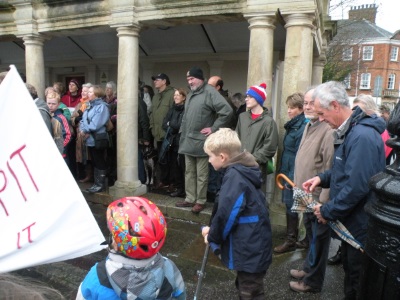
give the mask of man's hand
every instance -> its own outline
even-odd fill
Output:
[[[210,135],[212,132],[211,127],[206,127],[208,128],[203,128],[200,132],[206,136]]]
[[[311,193],[315,190],[315,186],[316,187],[321,183],[321,179],[317,176],[316,176],[312,178],[303,183],[302,186],[303,190],[307,192]]]
[[[210,228],[209,226],[204,226],[202,229],[202,235],[204,238],[205,245],[206,244],[208,244],[208,240],[207,239]]]
[[[323,205],[320,204],[318,204],[313,207],[314,213],[314,214],[317,218],[319,223],[325,224],[327,223],[327,219],[326,221],[322,216],[320,211],[320,207]]]

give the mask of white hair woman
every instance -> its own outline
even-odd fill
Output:
[[[354,99],[353,104],[353,108],[354,106],[358,106],[368,115],[376,114],[379,117],[381,117],[381,114],[377,105],[373,99],[373,97],[369,95],[364,94],[360,94]],[[386,164],[390,164],[390,160],[393,149],[386,145],[386,141],[391,138],[390,137],[390,136],[386,128],[385,130],[381,135],[382,139],[384,143],[385,154]]]

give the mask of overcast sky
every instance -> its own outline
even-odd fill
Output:
[[[376,4],[378,7],[378,11],[376,20],[376,24],[380,27],[388,31],[393,33],[398,30],[400,30],[400,0],[376,0],[378,1],[370,0],[331,0],[331,8],[336,7],[335,9],[331,10],[330,14],[333,20],[342,19],[342,14],[344,19],[348,19],[348,11],[351,6],[356,6],[368,4]],[[343,5],[338,7],[338,3],[341,3],[342,1]]]

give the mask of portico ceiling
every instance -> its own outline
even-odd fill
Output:
[[[156,61],[181,56],[197,58],[205,56],[238,54],[242,53],[246,59],[249,47],[250,32],[248,28],[249,24],[246,20],[236,22],[212,23],[193,24],[174,26],[166,26],[148,27],[140,32],[139,42],[140,54],[140,59],[144,60],[148,59]],[[72,62],[91,61],[96,64],[98,60],[104,60],[108,62],[117,62],[118,50],[118,39],[116,29],[105,27],[87,28],[70,32],[54,32],[46,35],[47,39],[44,44],[44,57],[46,67],[58,67],[71,65]],[[1,36],[0,41],[0,66],[4,69],[10,64],[24,65],[25,56],[23,40],[13,37]],[[285,44],[286,32],[281,24],[277,24],[274,33],[274,51],[284,50]]]

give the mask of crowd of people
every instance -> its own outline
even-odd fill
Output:
[[[268,204],[265,199],[266,177],[270,172],[268,166],[275,154],[278,146],[277,126],[264,104],[267,97],[265,83],[249,87],[245,95],[236,94],[231,97],[223,88],[223,80],[213,75],[207,82],[200,67],[192,67],[186,75],[190,91],[171,87],[169,78],[164,72],[152,77],[157,94],[151,87],[139,82],[138,128],[139,132],[139,179],[144,183],[150,183],[148,176],[154,176],[153,188],[167,190],[172,197],[183,197],[175,206],[191,208],[193,213],[200,213],[209,200],[215,202],[210,226],[204,227],[202,232],[205,242],[220,245],[222,262],[230,269],[237,271],[236,286],[242,299],[264,299],[263,279],[272,260],[272,252],[279,254],[303,248],[308,250],[303,266],[288,272],[294,280],[289,283],[291,289],[298,293],[320,292],[323,287],[331,237],[337,238],[328,223],[339,220],[362,246],[366,241],[368,217],[363,207],[376,197],[369,187],[369,180],[393,160],[393,150],[384,143],[391,137],[386,128],[391,111],[384,106],[378,107],[371,96],[360,94],[353,102],[352,108],[343,83],[331,81],[311,87],[303,93],[293,93],[286,100],[289,121],[284,126],[283,150],[278,172],[283,174],[309,194],[316,203],[312,212],[304,212],[302,220],[306,229],[306,239],[299,240],[299,215],[293,211],[293,189],[287,184],[282,192],[282,201],[286,208],[287,229],[284,243],[273,248]],[[179,271],[173,263],[158,254],[165,240],[166,222],[160,211],[152,202],[142,198],[126,198],[112,203],[107,210],[107,221],[112,237],[109,246],[110,253],[107,260],[96,265],[89,273],[79,288],[78,299],[84,299],[100,291],[112,296],[167,291],[172,298],[185,299],[185,287]],[[116,179],[116,153],[117,99],[115,82],[108,82],[105,91],[100,85],[82,84],[72,78],[65,95],[59,82],[45,90],[45,100],[40,100],[34,87],[27,84],[28,90],[36,104],[62,156],[74,176],[82,182],[90,181],[93,173],[93,184],[87,191],[95,194],[106,189],[106,178]],[[343,241],[335,259],[344,265],[344,299],[357,299],[362,265],[362,252]],[[140,289],[131,285],[143,272],[132,277],[130,269],[149,265],[148,276],[159,276],[161,268],[164,280],[148,289],[150,282],[145,279]],[[142,238],[136,241],[139,247],[126,243],[126,237],[132,240],[142,235],[150,235],[149,244],[142,244]],[[145,161],[154,159],[153,173],[146,171]],[[145,221],[140,231],[134,223],[139,218]],[[112,281],[103,286],[102,277]],[[252,243],[252,250],[243,246]],[[130,226],[130,231],[120,231]],[[147,231],[149,225],[153,230]]]

